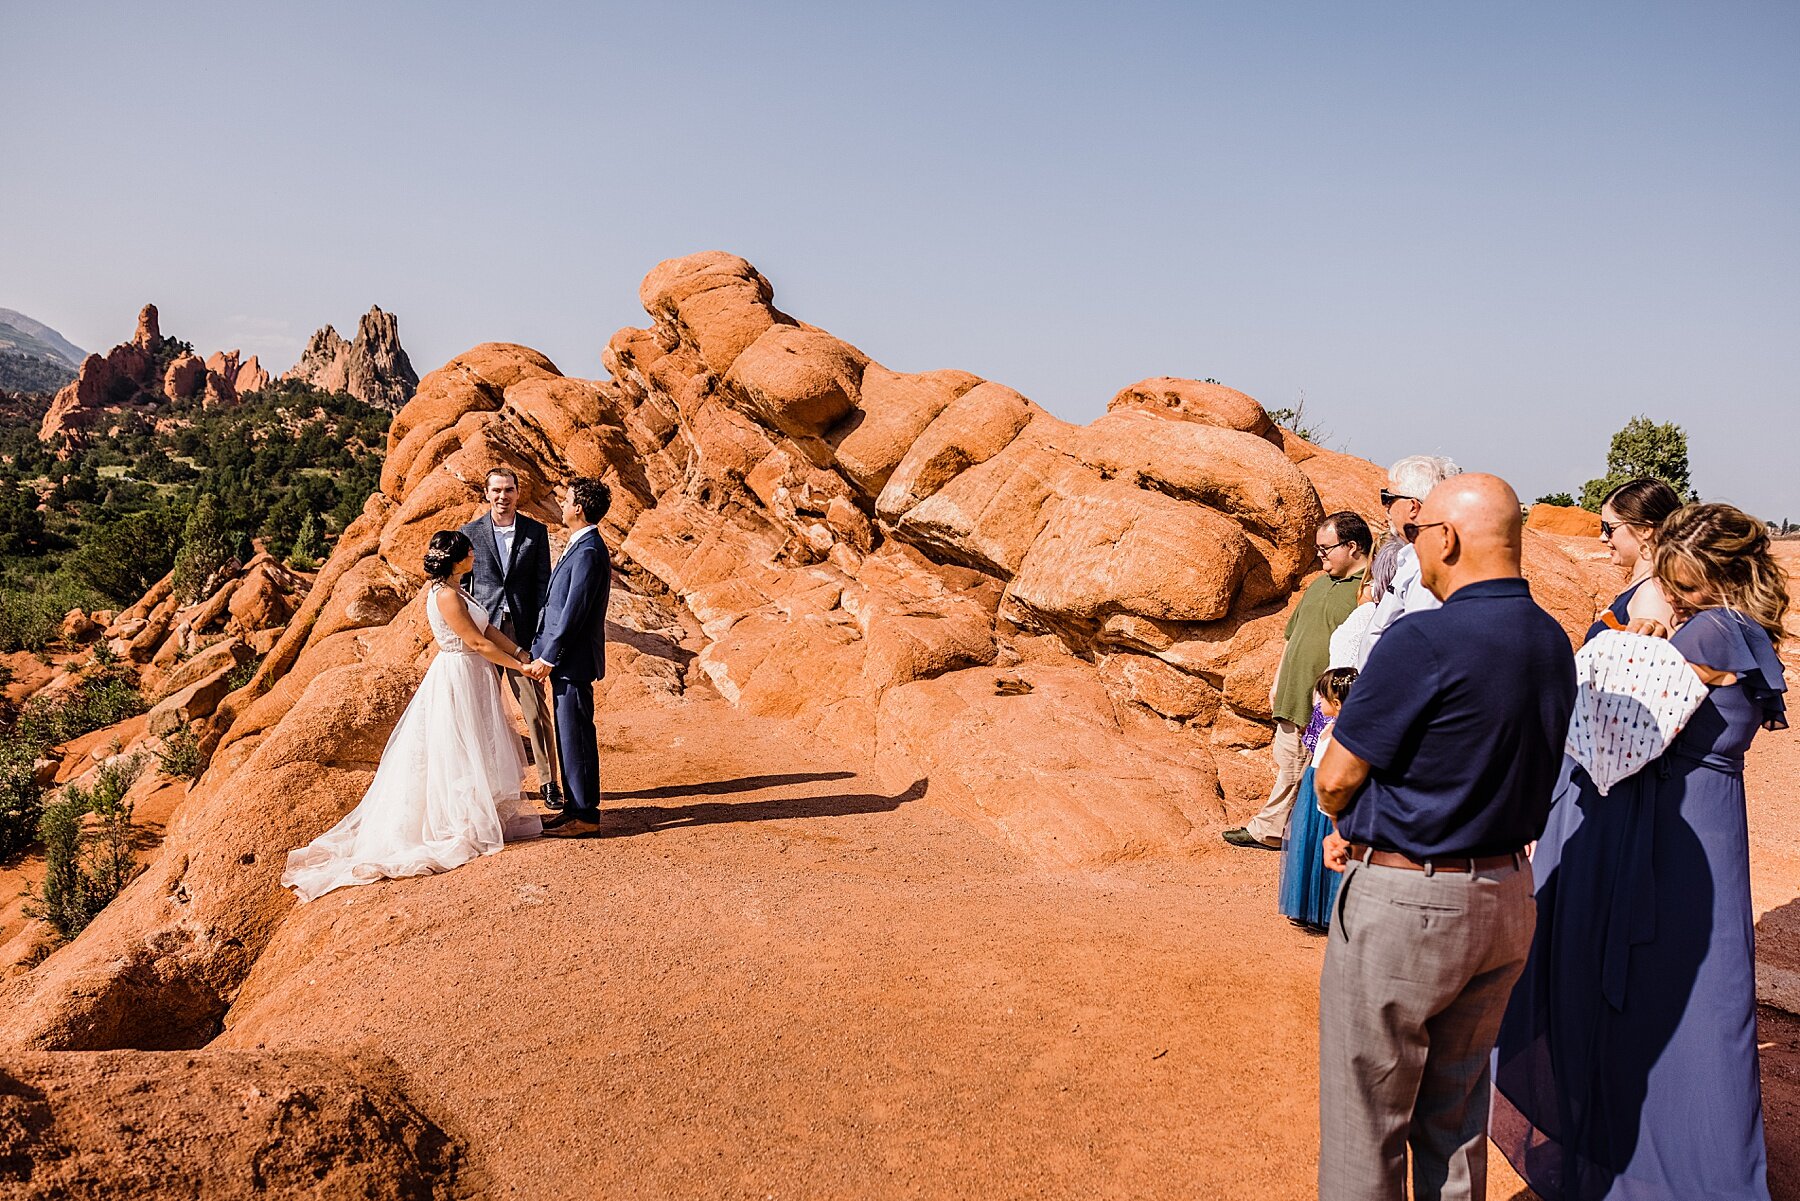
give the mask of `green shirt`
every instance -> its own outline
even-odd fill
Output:
[[[1355,609],[1365,570],[1359,569],[1342,579],[1335,579],[1322,572],[1305,591],[1286,628],[1287,644],[1278,673],[1273,714],[1277,718],[1305,728],[1312,716],[1314,686],[1329,664],[1330,637]]]

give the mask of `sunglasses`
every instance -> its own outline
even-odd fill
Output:
[[[1624,522],[1614,523],[1603,520],[1600,522],[1601,536],[1606,539],[1610,539],[1617,530],[1624,527],[1642,524],[1637,522]]]
[[[1384,488],[1380,492],[1380,500],[1383,508],[1391,508],[1398,500],[1417,500],[1417,498],[1395,493]]]
[[[1402,527],[1402,533],[1408,543],[1415,542],[1420,532],[1426,529],[1445,526],[1450,523],[1444,521],[1428,523],[1405,523]]]

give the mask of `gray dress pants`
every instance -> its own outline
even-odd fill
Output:
[[[553,785],[560,787],[560,765],[552,749],[551,734],[551,713],[536,682],[518,672],[496,667],[519,703],[532,754],[539,771],[540,786]],[[512,617],[509,613],[499,623],[501,632],[519,645]],[[520,644],[522,649],[529,652],[529,645]]]
[[[1510,993],[1526,962],[1536,919],[1529,861],[1520,855],[1515,866],[1477,872],[1421,872],[1352,862],[1343,879],[1333,914],[1321,981],[1319,1197],[1324,1201],[1402,1201],[1409,1151],[1414,1201],[1485,1198],[1491,1052]]]

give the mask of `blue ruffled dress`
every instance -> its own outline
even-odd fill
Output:
[[[1309,763],[1302,776],[1283,844],[1278,889],[1278,910],[1285,916],[1314,927],[1327,928],[1341,875],[1323,867],[1322,843],[1332,827],[1331,819],[1319,811],[1314,782],[1314,766]],[[1303,746],[1312,755],[1326,721],[1317,706],[1302,738]]]
[[[1689,661],[1738,675],[1735,684],[1714,688],[1663,756],[1601,797],[1583,770],[1566,760],[1557,798],[1533,857],[1538,916],[1531,956],[1506,1010],[1495,1053],[1491,1135],[1504,1154],[1543,1201],[1767,1201],[1766,1161],[1756,1038],[1753,914],[1750,901],[1744,754],[1758,730],[1785,728],[1784,671],[1767,632],[1739,612],[1711,608],[1692,617],[1670,639]]]

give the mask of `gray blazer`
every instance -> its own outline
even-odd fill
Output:
[[[545,525],[522,514],[515,515],[515,531],[510,562],[501,563],[490,513],[486,513],[460,528],[473,544],[475,566],[468,578],[468,590],[498,623],[502,597],[513,622],[513,629],[526,641],[536,631],[548,592],[551,573],[550,544]]]

